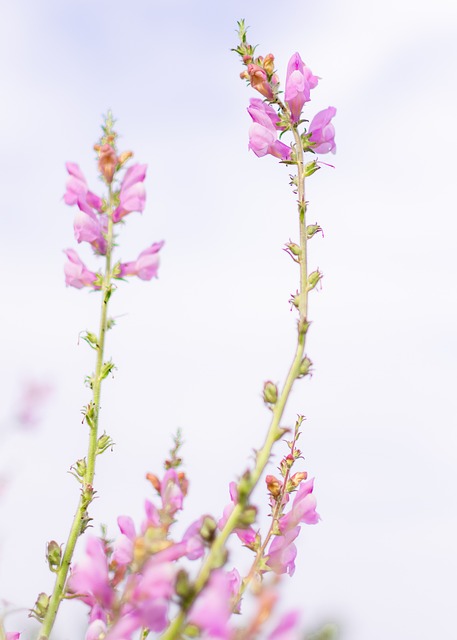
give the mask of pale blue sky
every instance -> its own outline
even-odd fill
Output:
[[[97,296],[64,287],[62,249],[77,246],[72,236],[73,211],[63,205],[66,160],[77,161],[97,190],[92,147],[98,135],[102,112],[113,108],[124,147],[134,149],[137,161],[149,163],[145,214],[130,216],[121,241],[120,259],[132,259],[152,241],[166,239],[159,281],[122,286],[113,301],[113,314],[121,316],[107,348],[119,369],[103,390],[103,424],[118,445],[100,460],[94,517],[113,526],[117,512],[139,516],[147,489],[143,473],[159,470],[173,431],[182,426],[186,442],[184,453],[191,482],[188,521],[204,510],[217,515],[227,501],[229,481],[242,471],[252,448],[260,445],[268,418],[260,398],[263,379],[282,381],[292,354],[295,322],[286,300],[296,287],[296,270],[280,248],[297,230],[286,170],[270,157],[258,159],[247,151],[248,101],[253,95],[238,78],[240,65],[230,48],[236,45],[235,21],[244,16],[261,53],[273,52],[283,78],[290,55],[297,50],[321,81],[307,109],[310,116],[330,104],[336,106],[337,155],[329,160],[337,169],[323,169],[309,181],[310,219],[323,225],[326,237],[312,242],[310,263],[324,271],[323,289],[311,298],[312,327],[308,349],[316,374],[293,393],[287,419],[300,412],[308,416],[302,444],[308,470],[315,476],[321,523],[302,532],[297,572],[288,588],[289,603],[303,608],[306,628],[328,619],[342,622],[341,640],[448,637],[454,623],[456,559],[456,422],[455,418],[456,304],[455,125],[457,41],[457,9],[454,2],[290,0],[281,8],[274,2],[160,2],[136,0],[121,4],[94,0],[75,2],[18,0],[3,11],[0,36],[3,95],[0,107],[1,173],[4,219],[0,256],[3,277],[1,421],[7,420],[20,379],[29,372],[54,381],[58,392],[40,432],[8,438],[0,454],[0,468],[13,476],[9,491],[0,503],[0,594],[26,607],[52,583],[44,564],[44,541],[65,539],[78,490],[66,470],[85,450],[85,432],[78,412],[88,397],[81,380],[93,367],[89,349],[77,344],[78,332],[97,325]],[[59,638],[77,639],[62,621]],[[87,247],[79,248],[82,258],[95,267]]]

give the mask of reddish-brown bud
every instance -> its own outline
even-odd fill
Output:
[[[133,158],[133,152],[131,151],[124,151],[117,157],[119,168],[123,166],[132,156]]]
[[[282,482],[272,475],[267,475],[265,479],[266,484],[268,490],[272,497],[276,498],[280,495],[282,487]]]
[[[189,483],[189,482],[184,472],[180,471],[182,472],[178,472],[178,480],[180,488],[184,496],[186,496],[188,491]]]
[[[98,167],[100,172],[103,176],[108,184],[112,182],[118,161],[117,155],[113,147],[109,144],[104,144],[100,146],[97,144],[99,157]]]
[[[151,473],[146,473],[146,478],[159,493],[160,491],[160,481],[157,476]]]

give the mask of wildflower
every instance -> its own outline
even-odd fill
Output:
[[[123,218],[127,214],[135,211],[142,212],[145,206],[146,194],[143,182],[145,178],[147,166],[146,164],[135,164],[127,170],[122,181],[119,196],[119,205],[115,210],[113,214],[113,221],[117,222]]]
[[[73,249],[68,249],[63,252],[67,255],[68,261],[64,266],[65,278],[66,285],[75,287],[79,289],[83,288],[85,285],[96,289],[100,288],[95,283],[97,279],[97,274],[88,270],[77,254]]]
[[[79,563],[74,566],[69,581],[68,589],[73,593],[80,595],[80,599],[90,606],[99,605],[104,609],[109,608],[113,602],[114,594],[110,584],[108,570],[108,564],[102,540],[92,537],[88,537],[86,547],[86,554]]]
[[[288,573],[291,577],[295,570],[295,559],[297,554],[297,550],[294,542],[300,531],[300,527],[298,526],[288,530],[282,535],[275,536],[272,541],[269,548],[267,564],[275,573],[279,574]]]
[[[247,110],[254,121],[249,130],[249,143],[248,148],[252,150],[259,158],[269,154],[284,160],[290,159],[291,153],[291,148],[277,139],[277,135],[276,121],[277,115],[273,109],[267,105],[261,106],[251,100],[250,106]]]
[[[78,199],[87,202],[88,205],[99,212],[102,212],[102,202],[101,198],[89,190],[85,177],[78,165],[75,163],[67,162],[65,166],[70,176],[66,184],[66,191],[64,195],[64,202],[68,205],[78,204]]]
[[[317,524],[320,518],[316,511],[316,499],[312,493],[313,489],[314,480],[313,478],[307,481],[302,482],[295,494],[290,512],[283,516],[279,520],[279,530],[284,533],[295,527],[301,522],[308,524]]]
[[[316,87],[318,83],[318,77],[313,75],[311,71],[303,62],[299,54],[295,53],[291,58],[288,64],[285,91],[285,100],[290,109],[292,117],[292,121],[296,123],[299,121],[302,109],[305,103],[310,101],[310,90]]]
[[[309,140],[312,145],[313,150],[317,153],[321,153],[336,152],[335,135],[335,130],[331,120],[336,114],[336,108],[330,106],[316,114],[310,123],[308,131]]]
[[[120,271],[117,277],[121,278],[128,275],[135,275],[144,280],[150,280],[154,277],[157,277],[157,274],[160,262],[158,254],[164,243],[163,241],[155,243],[140,253],[137,260],[125,263],[121,263],[119,267]]]

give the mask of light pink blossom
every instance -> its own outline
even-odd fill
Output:
[[[6,632],[6,640],[19,640],[20,636],[20,632]]]
[[[70,591],[81,596],[82,601],[91,606],[98,604],[104,609],[109,608],[113,602],[114,594],[110,584],[108,569],[108,564],[102,540],[92,537],[88,537],[86,545],[86,553],[78,563],[73,567],[68,586]]]
[[[144,280],[150,280],[154,277],[157,277],[157,274],[160,262],[158,253],[164,244],[164,241],[153,244],[139,254],[138,258],[134,261],[123,263],[120,264],[120,272],[117,277],[121,278],[125,276],[135,275]]]
[[[299,526],[288,530],[282,535],[278,535],[274,537],[269,547],[267,564],[275,573],[280,574],[286,573],[292,576],[295,570],[295,559],[297,554],[297,550],[294,542],[300,531],[300,527]]]
[[[231,499],[231,503],[224,508],[223,514],[218,523],[218,527],[221,531],[225,525],[235,506],[238,501],[237,486],[235,482],[231,482],[229,486],[229,491]],[[246,528],[238,528],[234,529],[234,532],[245,545],[250,545],[254,543],[256,538],[256,532],[251,526]]]
[[[234,595],[234,588],[233,575],[222,570],[218,569],[213,572],[207,585],[192,607],[189,614],[189,621],[199,627],[201,631],[205,633],[204,637],[215,639],[226,640],[231,636],[231,631],[229,625],[229,620],[231,616],[231,601]]]
[[[97,274],[88,270],[77,254],[73,249],[68,249],[64,251],[69,261],[64,265],[65,279],[67,286],[72,286],[79,289],[88,286],[95,289],[100,288],[94,284],[97,278]]]
[[[308,524],[318,524],[320,517],[316,511],[316,500],[313,494],[314,478],[301,483],[294,496],[293,502],[290,511],[279,519],[279,530],[284,533],[295,527],[301,522]]]
[[[313,143],[313,150],[317,153],[321,153],[336,152],[335,135],[335,130],[331,120],[336,114],[336,108],[330,106],[316,114],[309,125],[308,133],[310,142]]]
[[[127,170],[122,181],[119,196],[119,205],[115,210],[113,214],[113,221],[117,222],[130,213],[136,211],[141,213],[144,209],[145,205],[146,195],[144,184],[143,184],[146,174],[147,164],[135,164]]]
[[[101,198],[89,190],[84,174],[76,163],[66,162],[66,168],[70,176],[66,184],[66,191],[64,195],[64,202],[68,205],[73,205],[78,203],[78,199],[86,201],[89,206],[100,212],[102,211],[102,202]]]
[[[264,110],[257,104],[253,105],[251,100],[251,104],[248,110],[249,114],[254,121],[249,130],[249,141],[248,148],[252,150],[259,158],[269,154],[284,160],[290,159],[291,153],[291,148],[277,139],[278,134],[274,117],[275,113],[273,109],[268,109],[266,104]]]
[[[316,87],[318,83],[318,77],[313,75],[311,71],[303,62],[299,54],[295,53],[291,58],[288,64],[286,79],[285,94],[285,100],[289,107],[291,112],[293,122],[298,123],[304,104],[310,100],[310,90]]]
[[[301,614],[297,611],[293,611],[285,614],[281,619],[277,626],[269,636],[267,640],[296,640],[299,635],[297,627],[299,620]]]
[[[107,229],[107,220],[106,216],[99,216],[95,214],[85,201],[78,199],[78,205],[80,210],[76,213],[74,220],[74,235],[78,243],[85,241],[92,245],[95,251],[102,255],[106,255],[107,244],[105,236]]]

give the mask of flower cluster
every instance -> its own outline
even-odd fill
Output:
[[[114,226],[123,221],[126,216],[133,212],[144,212],[146,196],[144,184],[147,168],[147,164],[134,164],[127,169],[117,187],[116,183],[118,175],[133,154],[129,151],[118,154],[116,148],[116,135],[112,130],[112,123],[108,115],[102,138],[94,147],[98,155],[98,167],[101,177],[108,188],[108,198],[101,198],[89,189],[86,178],[77,163],[67,162],[66,168],[69,175],[63,200],[69,206],[76,205],[78,209],[73,222],[75,239],[78,243],[85,242],[90,244],[95,254],[105,256],[112,251],[114,240]],[[144,280],[149,280],[157,276],[159,264],[159,252],[163,245],[163,241],[152,245],[141,252],[136,260],[115,265],[109,277],[119,278],[135,275]],[[65,253],[67,258],[64,268],[66,285],[78,288],[89,287],[100,290],[102,275],[87,268],[74,249],[66,249]]]
[[[297,52],[290,58],[287,68],[284,97],[284,103],[280,98],[280,80],[274,68],[274,56],[270,53],[265,56],[254,57],[255,47],[251,46],[247,41],[243,23],[239,23],[241,43],[235,51],[239,53],[246,68],[240,75],[242,79],[246,79],[252,87],[262,95],[264,99],[252,98],[247,110],[253,121],[249,131],[249,148],[259,157],[270,154],[284,161],[294,161],[294,146],[285,144],[277,137],[302,123],[302,112],[305,104],[311,100],[311,90],[317,86],[319,80],[305,64]],[[301,136],[301,143],[305,151],[321,154],[336,151],[334,127],[331,121],[336,114],[335,107],[328,107],[315,115],[308,128]]]

